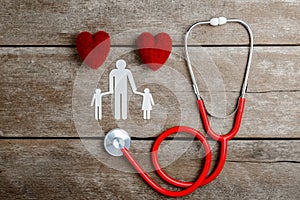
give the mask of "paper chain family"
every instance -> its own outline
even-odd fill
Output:
[[[102,119],[102,96],[110,94],[114,94],[114,115],[115,119],[119,119],[122,117],[123,120],[127,119],[128,104],[127,95],[128,97],[127,86],[128,79],[131,87],[134,94],[137,94],[143,96],[142,106],[143,114],[143,118],[146,120],[150,119],[150,113],[154,104],[154,101],[149,89],[147,88],[144,89],[144,93],[138,92],[131,72],[126,67],[126,62],[123,60],[118,60],[116,63],[116,69],[111,70],[109,77],[109,91],[102,93],[100,89],[96,89],[92,99],[91,106],[95,105],[95,119],[97,120]]]

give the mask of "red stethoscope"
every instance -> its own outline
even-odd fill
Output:
[[[130,142],[130,138],[127,132],[121,129],[113,129],[105,136],[104,143],[105,148],[108,153],[114,156],[120,156],[124,155],[144,180],[156,191],[167,196],[174,197],[179,197],[187,195],[191,193],[198,188],[209,183],[215,179],[221,172],[226,160],[228,141],[236,135],[240,127],[245,101],[245,96],[251,63],[253,50],[253,35],[249,26],[244,21],[237,19],[227,19],[223,17],[215,18],[208,21],[200,21],[192,25],[187,31],[185,37],[185,50],[187,63],[191,77],[194,91],[197,97],[197,102],[204,128],[208,135],[214,140],[220,142],[220,152],[219,161],[214,169],[212,173],[208,174],[210,168],[212,157],[210,147],[204,135],[199,132],[199,131],[189,127],[181,126],[173,127],[161,133],[155,141],[152,148],[152,162],[157,173],[163,180],[172,185],[177,187],[184,188],[180,191],[173,191],[165,189],[152,180],[140,166],[132,156],[129,151]],[[241,92],[238,102],[236,112],[234,125],[230,132],[224,135],[220,135],[214,132],[211,128],[204,102],[200,95],[193,71],[188,51],[188,38],[190,33],[193,28],[199,25],[210,25],[214,26],[223,25],[229,22],[239,23],[245,27],[249,35],[250,41],[247,65]],[[202,144],[206,154],[203,168],[197,179],[193,182],[185,182],[177,180],[169,176],[160,166],[158,160],[158,149],[164,139],[173,134],[182,132],[190,134],[196,137]]]

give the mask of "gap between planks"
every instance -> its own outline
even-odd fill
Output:
[[[20,48],[25,47],[23,48],[34,47],[53,47],[60,48],[58,47],[65,48],[74,48],[77,46],[75,45],[0,45],[0,48]],[[247,47],[250,45],[242,44],[218,44],[210,45],[207,44],[203,45],[187,45],[190,47]],[[254,48],[257,47],[296,47],[300,46],[300,44],[254,44]],[[115,47],[126,48],[132,48],[137,46],[135,45],[125,45],[119,44],[121,45],[111,45],[111,47],[117,48]],[[184,47],[184,45],[172,45],[172,47]]]
[[[5,137],[0,137],[0,140],[78,140],[83,139],[98,140],[102,140],[105,138],[100,136],[98,137],[67,137],[69,136],[63,137],[47,137],[49,136],[43,137],[18,137],[20,136],[12,137],[7,137],[3,136]],[[254,138],[256,137],[253,137],[249,138],[234,138],[229,141],[295,141],[300,140],[300,138],[282,138],[278,137],[268,138],[260,137]],[[155,141],[156,139],[156,137],[152,137],[142,138],[144,137],[139,138],[135,137],[131,137],[131,140],[136,141]],[[175,138],[170,137],[165,139],[166,140],[173,140],[184,141],[192,139],[189,137],[177,137]],[[207,138],[208,141],[215,141],[210,138]],[[198,141],[195,137],[194,140],[194,141]]]

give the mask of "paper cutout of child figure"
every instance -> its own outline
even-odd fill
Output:
[[[91,105],[92,107],[95,103],[95,119],[97,120],[102,119],[102,97],[105,95],[110,94],[112,93],[108,92],[101,93],[101,90],[100,89],[96,89],[92,99]]]
[[[154,103],[154,101],[152,95],[150,92],[151,91],[147,88],[145,88],[144,91],[144,93],[139,92],[135,92],[135,93],[140,95],[143,96],[142,108],[143,112],[143,117],[146,121],[147,120],[151,119],[151,117],[150,113],[152,109],[152,106],[156,105]]]

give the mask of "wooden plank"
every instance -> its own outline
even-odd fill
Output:
[[[30,82],[34,81],[40,85],[45,84],[51,85],[56,83],[55,87],[61,86],[58,88],[68,87],[65,92],[72,86],[77,73],[89,73],[84,66],[80,66],[81,62],[75,48],[42,48],[0,48],[1,82],[2,87],[8,85],[16,87],[15,84],[21,83],[33,87],[38,87]],[[300,52],[300,47],[256,47],[254,53],[252,67],[250,72],[248,92],[282,91],[299,90],[300,87],[299,82],[300,73],[299,66],[300,60],[299,56]],[[247,48],[230,47],[206,48],[197,47],[190,48],[192,61],[201,92],[211,90],[215,88],[208,88],[207,84],[211,82],[219,83],[221,78],[220,86],[226,91],[239,91],[243,80],[244,68],[246,64],[247,52]],[[112,48],[106,61],[97,73],[102,72],[101,69],[112,69],[116,60],[122,58],[127,59],[128,67],[132,71],[134,75],[140,73],[150,73],[151,71],[142,66],[138,56],[133,52],[135,48]],[[181,75],[189,82],[190,78],[184,57],[183,47],[174,47],[172,54],[163,68],[172,68]],[[134,76],[139,80],[145,78],[142,76]],[[188,87],[184,90],[192,91],[191,87]],[[165,78],[160,81],[169,81],[169,79]],[[18,78],[18,82],[14,81]]]
[[[103,91],[107,90],[105,81],[109,70],[114,68],[114,58],[120,56],[130,61],[129,67],[133,73],[140,91],[147,86],[146,80],[159,105],[159,109],[153,111],[153,119],[157,119],[160,124],[168,118],[164,127],[154,126],[155,130],[151,128],[150,124],[142,129],[149,129],[144,135],[135,135],[139,137],[146,137],[153,136],[163,129],[180,124],[180,113],[177,106],[181,105],[187,117],[194,116],[193,119],[198,119],[198,112],[195,108],[195,99],[190,86],[188,72],[183,60],[175,56],[181,55],[179,49],[162,69],[154,73],[139,64],[136,57],[133,53],[125,53],[132,50],[128,48],[115,48],[108,59],[109,65],[99,69],[97,73],[82,66],[73,48],[1,48],[1,73],[0,77],[1,91],[0,101],[1,109],[0,129],[3,136],[77,136],[73,121],[72,105],[72,90],[86,95],[87,100],[82,102],[89,102],[92,92],[85,87],[83,91],[72,88],[81,75],[87,75],[87,83],[94,87],[95,76],[97,83],[101,69],[106,69],[102,79],[98,84]],[[299,137],[299,104],[297,104],[299,97],[299,79],[300,73],[298,65],[300,48],[296,47],[274,48],[261,47],[256,49],[256,54],[249,82],[249,92],[242,127],[237,137]],[[218,91],[219,87],[215,88],[203,87],[205,82],[214,81],[214,79],[199,80],[201,91],[212,91],[202,93],[207,103],[208,110],[214,113],[222,113],[226,107],[228,112],[233,110],[235,99],[239,94],[234,90],[238,90],[239,85],[229,89],[233,84],[240,85],[241,81],[235,73],[242,77],[243,72],[235,67],[232,72],[234,79],[230,78],[230,73],[227,67],[232,67],[228,64],[219,67],[224,76],[225,93]],[[106,132],[117,126],[112,117],[110,106],[102,108],[106,115],[102,125]],[[140,119],[140,113],[138,109],[141,99],[137,97],[132,97],[131,104],[136,111],[132,114],[132,118],[141,126],[146,125],[144,121]],[[231,121],[213,120],[212,124],[214,128],[225,133],[231,126]],[[87,128],[90,122],[94,122],[92,118],[92,107],[84,108],[83,113],[87,113]],[[216,55],[225,48],[207,48],[207,51],[212,52]],[[235,53],[234,57],[239,58],[240,53],[246,49],[230,48]],[[109,98],[104,98],[104,105],[110,105]],[[147,73],[147,78],[135,75]],[[216,62],[222,62],[222,57],[218,56]],[[178,79],[174,79],[172,75],[180,75]],[[172,76],[165,76],[165,70]],[[227,97],[227,102],[219,100]],[[211,86],[218,86],[215,81]],[[166,110],[161,114],[160,109]],[[133,128],[134,134],[138,130]],[[199,71],[204,74],[208,71]],[[287,58],[292,60],[286,62]],[[161,75],[166,78],[161,79]]]
[[[236,138],[299,138],[299,107],[297,103],[300,93],[270,93],[254,94],[250,93],[247,97],[248,98],[241,127],[239,132]],[[12,101],[11,104],[1,108],[1,126],[2,136],[33,137],[45,136],[52,137],[61,136],[59,137],[78,136],[77,132],[74,125],[74,120],[70,101],[62,105],[58,105],[50,103],[49,105],[37,102],[33,102],[18,108],[10,107],[21,103],[18,101]],[[193,120],[191,121],[181,117],[181,113],[178,107],[163,106],[159,106],[160,109],[154,109],[152,115],[154,119],[149,122],[144,122],[141,118],[141,112],[135,111],[131,113],[132,117],[126,121],[126,123],[114,120],[111,110],[112,107],[103,108],[104,118],[98,125],[93,119],[93,108],[88,108],[75,118],[75,122],[79,124],[79,136],[83,137],[96,136],[102,136],[112,128],[121,127],[130,132],[132,136],[142,138],[157,136],[161,131],[174,126],[181,125],[197,124],[193,127],[204,133],[195,103],[191,102],[185,105],[178,105],[181,109],[188,108],[182,117],[190,116]],[[226,133],[231,129],[233,118],[229,117],[227,120],[219,119],[211,119],[211,125],[217,132]],[[135,104],[131,109],[138,109],[139,99],[135,99],[131,104]],[[78,116],[87,116],[82,122],[78,121]],[[188,93],[182,93],[180,98],[190,95]],[[103,103],[111,105],[107,98]],[[97,128],[101,128],[104,130],[99,132]],[[212,104],[207,103],[210,109]],[[236,94],[228,94],[231,96]]]
[[[198,20],[206,20],[217,16],[223,16],[233,18],[240,18],[247,22],[252,27],[255,37],[256,44],[299,44],[299,1],[292,1],[288,0],[276,1],[271,0],[250,2],[241,0],[237,1],[229,1],[223,2],[206,0],[202,1],[183,2],[179,0],[170,2],[158,0],[146,3],[142,1],[136,2],[115,0],[111,1],[106,0],[101,2],[93,0],[87,1],[78,0],[72,1],[68,0],[53,3],[46,1],[23,1],[17,3],[7,0],[0,5],[0,19],[1,23],[0,30],[0,45],[74,45],[77,34],[82,31],[88,31],[95,32],[99,30],[106,30],[112,37],[112,44],[123,45],[132,45],[139,34],[144,31],[149,31],[155,33],[163,31],[169,33],[176,45],[183,44],[182,36],[190,25]],[[205,27],[204,29],[197,29],[193,36],[193,44],[242,44],[246,42],[246,33],[239,25],[232,25],[220,28]]]
[[[0,167],[0,199],[42,199],[46,197],[52,199],[92,199],[96,198],[107,199],[158,199],[164,197],[155,192],[143,182],[139,175],[115,170],[104,165],[89,154],[78,140],[1,140],[0,151],[1,162]],[[248,141],[233,151],[234,145],[238,146],[245,141],[232,141],[230,145],[229,157],[237,157],[239,161],[232,161],[228,160],[221,174],[215,181],[204,187],[200,188],[183,199],[290,199],[299,199],[299,177],[300,172],[299,157],[299,141],[264,141],[260,142],[254,141]],[[189,160],[184,156],[173,164],[165,169],[170,175],[183,180],[193,179],[199,171],[199,161],[197,153],[188,151]],[[166,188],[166,184],[161,182],[153,172],[149,175]],[[118,156],[120,162],[127,166],[127,161]],[[248,158],[257,160],[254,162],[242,162]],[[284,162],[290,158],[298,162]],[[139,141],[135,141],[133,146],[139,146]],[[238,151],[248,147],[249,151]],[[263,161],[273,161],[268,164]],[[293,153],[298,155],[296,160]],[[144,148],[143,141],[140,148]]]

